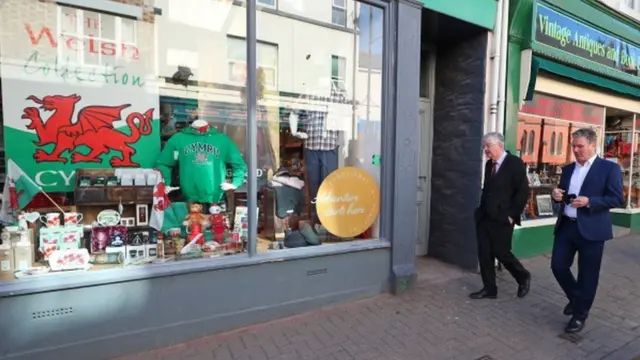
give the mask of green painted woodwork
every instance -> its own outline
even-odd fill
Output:
[[[545,45],[532,42],[535,21],[533,13],[536,0],[510,0],[508,53],[504,135],[507,149],[515,151],[517,144],[517,126],[521,95],[520,90],[520,55],[522,50],[532,48],[535,53],[551,59],[583,69],[598,75],[627,83],[632,87],[640,87],[640,79],[620,71],[603,66],[591,61]],[[640,44],[640,23],[613,10],[595,0],[545,0],[544,3],[551,6],[583,23],[626,41],[633,43]]]
[[[509,35],[510,41],[523,45],[525,49],[530,47],[532,36],[532,25],[534,0],[510,0],[509,29]]]
[[[518,114],[520,106],[520,91],[519,86],[521,54],[523,47],[520,43],[510,41],[508,44],[507,75],[507,82],[505,96],[505,124],[504,128],[505,144],[505,148],[515,154],[517,150],[518,128]]]
[[[519,258],[525,258],[534,257],[542,254],[551,252],[553,245],[553,233],[554,225],[547,225],[545,226],[518,228],[514,230],[514,234],[512,240],[512,245],[513,253]]]
[[[608,67],[590,60],[550,46],[532,41],[532,46],[535,53],[584,69],[597,74],[609,77],[626,82],[640,87],[640,77],[625,73],[622,71]],[[635,40],[623,38],[620,34],[613,33],[610,29],[595,26],[583,18],[579,18],[568,10],[563,10],[563,8],[555,8],[556,11],[570,17],[579,22],[585,24],[590,25],[595,28],[619,39],[624,40],[639,45],[640,39],[640,31],[635,28]],[[532,21],[530,35],[535,33],[536,20]],[[608,15],[600,13],[600,18],[606,18]],[[569,4],[580,4],[580,1],[574,1]],[[552,3],[540,1],[541,3],[545,4]],[[638,28],[640,28],[640,24],[637,24]],[[531,40],[531,35],[528,36]]]
[[[551,47],[533,42],[534,19],[533,14],[535,0],[509,0],[510,4],[506,94],[505,105],[505,147],[514,153],[517,147],[518,114],[520,107],[520,72],[521,50],[533,48],[534,53],[577,68],[581,68],[594,74],[593,76],[618,80],[627,83],[629,87],[640,87],[640,79],[613,69],[609,69],[590,61]],[[640,23],[609,8],[595,0],[544,0],[545,3],[585,24],[623,40],[640,45]],[[553,225],[519,228],[514,231],[513,240],[513,253],[522,259],[551,252],[553,244]],[[613,224],[628,228],[635,232],[640,232],[640,213],[630,214],[612,213]]]
[[[535,53],[557,61],[569,64],[575,67],[584,69],[599,75],[628,83],[637,88],[640,88],[640,77],[627,74],[619,70],[611,68],[569,53],[562,50],[551,47],[545,44],[537,43],[533,42],[532,47]]]
[[[590,25],[600,30],[627,41],[640,45],[640,35],[638,31],[640,27],[640,22],[634,20],[612,9],[596,0],[545,0],[544,3],[551,5],[585,24]]]
[[[418,0],[423,3],[425,8],[477,25],[490,30],[494,29],[497,6],[497,0],[458,0],[454,1],[450,0]]]
[[[623,227],[628,228],[633,232],[640,232],[640,213],[635,213],[631,214],[627,213],[611,213],[612,217],[612,221],[614,225]]]
[[[553,74],[576,80],[583,83],[595,86],[626,97],[640,98],[640,86],[634,86],[584,71],[578,69],[558,62],[536,56],[537,63],[539,67],[539,70],[543,70]],[[538,46],[543,44],[534,44]],[[532,76],[536,76],[536,74],[532,74]]]

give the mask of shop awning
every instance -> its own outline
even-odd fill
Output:
[[[594,86],[618,93],[624,96],[631,96],[636,98],[640,98],[640,88],[635,86],[584,71],[544,58],[534,55],[532,63],[532,71],[531,76],[532,80],[538,75],[539,71],[544,71],[567,78],[575,80],[589,85]]]

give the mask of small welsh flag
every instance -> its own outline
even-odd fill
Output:
[[[2,202],[2,207],[0,211],[0,220],[8,222],[13,222],[20,211],[25,208],[38,193],[43,190],[23,172],[13,160],[9,159],[7,165],[7,172],[4,186]]]
[[[179,203],[172,203],[167,195],[174,188],[166,187],[161,171],[155,170],[158,179],[153,191],[153,205],[149,225],[156,230],[163,232],[173,228],[180,228],[188,212],[186,204],[181,202]]]

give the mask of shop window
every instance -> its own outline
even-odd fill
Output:
[[[522,220],[532,220],[547,219],[551,222],[559,213],[560,205],[552,201],[551,192],[559,183],[563,167],[575,160],[572,151],[565,155],[564,148],[569,146],[564,142],[565,133],[569,137],[567,141],[571,142],[570,135],[579,129],[586,128],[593,129],[596,133],[595,147],[597,153],[602,153],[602,140],[604,128],[602,121],[604,114],[604,108],[597,106],[535,93],[534,100],[526,102],[519,115],[518,132],[522,134],[525,130],[529,133],[527,154],[523,158],[527,165],[527,173],[530,191],[527,203],[522,215]],[[586,119],[583,113],[590,113],[594,122],[576,121],[572,118]],[[556,108],[572,109],[571,113],[567,111],[560,114],[551,110]],[[541,142],[543,146],[534,146],[535,141]],[[547,116],[555,118],[550,120]],[[549,139],[544,141],[539,139]]]
[[[267,98],[257,103],[265,112],[260,128],[265,130],[273,153],[276,157],[273,174],[260,191],[258,251],[265,252],[285,248],[329,246],[347,241],[379,238],[379,202],[381,158],[382,88],[383,10],[355,1],[355,11],[347,17],[345,1],[333,0],[333,22],[342,25],[352,21],[357,13],[367,21],[360,20],[360,28],[356,35],[325,26],[282,18],[276,30],[266,20],[275,15],[259,11],[257,37],[267,42],[277,44],[280,51],[279,56],[287,66],[279,66],[281,82],[278,87],[281,94],[275,108]],[[303,11],[314,11],[313,2],[300,2]],[[308,39],[326,39],[314,42],[313,51],[309,52]]]
[[[332,55],[331,60],[331,89],[332,95],[346,95],[346,58],[334,55]]]
[[[36,0],[4,0],[0,14],[0,71],[3,142],[1,160],[0,176],[17,187],[14,203],[29,215],[23,217],[10,212],[0,214],[2,225],[10,225],[0,238],[0,281],[33,279],[47,273],[47,280],[62,272],[108,271],[115,268],[153,266],[188,259],[218,259],[231,256],[245,256],[248,247],[247,218],[247,112],[244,77],[230,85],[229,62],[238,74],[247,74],[244,39],[232,40],[229,51],[225,51],[230,33],[246,34],[246,8],[229,1],[197,0],[182,2],[167,0],[154,3],[160,11],[144,6],[141,19],[97,10],[80,9]],[[259,71],[268,87],[277,87],[278,45],[261,42],[258,46]],[[269,131],[263,126],[258,132],[256,145],[262,158],[257,162],[263,176],[256,180],[266,185],[266,169],[273,169],[277,161]],[[264,125],[265,109],[258,114]],[[37,186],[47,192],[48,199],[38,191]]]
[[[228,71],[230,81],[240,84],[245,84],[246,80],[246,43],[245,39],[228,36],[227,41]],[[262,72],[261,80],[263,80],[265,85],[270,88],[275,88],[277,84],[278,56],[278,45],[261,42],[257,42],[257,62]]]
[[[257,12],[256,68],[247,69],[246,8],[242,2],[205,0],[156,2],[155,9],[144,7],[141,18],[65,6],[36,0],[3,0],[0,15],[0,80],[2,132],[1,160],[0,177],[16,185],[17,198],[12,198],[24,215],[1,213],[0,222],[9,226],[0,239],[0,281],[55,276],[59,273],[99,271],[125,267],[159,266],[179,260],[206,259],[251,255],[254,238],[259,253],[302,247],[334,246],[344,242],[379,238],[382,101],[384,32],[382,9],[355,1],[353,13],[346,14],[346,1],[332,0],[334,23],[349,24],[364,13],[356,33],[336,29],[331,24],[299,21],[267,10]],[[256,78],[255,143],[248,142],[248,81],[253,73]],[[248,178],[247,155],[252,148],[257,149],[256,178]],[[258,233],[248,234],[248,207],[257,207]],[[256,183],[258,203],[246,194],[252,181]],[[259,4],[276,6],[276,1],[259,0]],[[310,49],[308,39],[321,39]]]
[[[332,24],[342,26],[347,26],[347,21],[346,0],[332,0]]]
[[[640,117],[634,117],[633,113],[612,108],[606,108],[606,126],[604,144],[604,152],[603,156],[608,160],[619,164],[623,173],[623,184],[625,204],[624,207],[631,209],[635,209],[640,208],[640,165],[640,150],[638,138],[640,134],[640,127],[637,122]]]

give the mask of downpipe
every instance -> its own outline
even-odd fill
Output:
[[[506,90],[507,78],[508,46],[509,22],[508,13],[509,15],[509,0],[502,0],[502,11],[503,17],[501,27],[500,53],[502,54],[500,61],[499,80],[498,107],[497,131],[504,134],[504,130],[506,113]]]
[[[502,46],[501,45],[502,38],[503,8],[502,4],[509,1],[507,0],[498,0],[498,4],[496,14],[496,19],[493,32],[493,37],[492,41],[493,53],[491,57],[492,63],[492,69],[490,87],[491,94],[490,95],[490,104],[489,131],[492,132],[497,131],[498,127],[498,103],[500,75],[501,51]]]

